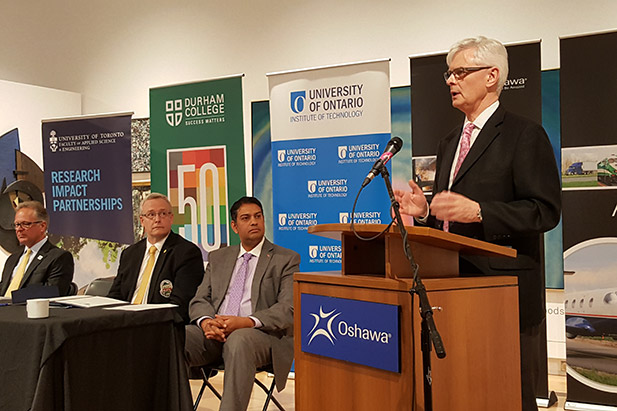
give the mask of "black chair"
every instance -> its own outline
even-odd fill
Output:
[[[68,296],[72,296],[77,295],[78,289],[78,287],[76,283],[72,282],[71,283],[69,287]]]
[[[217,375],[219,371],[224,371],[224,364],[213,366],[206,366],[199,368],[200,377],[203,381],[202,385],[195,401],[194,407],[194,411],[196,411],[204,391],[207,386],[220,401],[222,396],[214,386],[210,383],[209,379]],[[277,406],[280,411],[286,411],[280,403],[273,395],[275,384],[274,378],[273,378],[269,388],[257,378],[253,381],[262,389],[267,396],[262,410],[266,411],[271,400]],[[273,373],[272,365],[267,366],[258,369],[257,372],[262,372]]]
[[[111,287],[113,283],[114,277],[109,277],[105,278],[98,278],[94,280],[89,284],[87,286],[84,292],[85,295],[100,296],[107,296]]]

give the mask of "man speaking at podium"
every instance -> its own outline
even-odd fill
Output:
[[[559,176],[550,142],[543,128],[530,120],[508,112],[498,101],[508,73],[508,60],[506,48],[497,40],[479,37],[463,40],[453,45],[447,56],[448,71],[443,75],[451,94],[452,106],[466,114],[464,123],[448,134],[438,145],[433,199],[429,205],[418,185],[409,180],[410,192],[396,190],[395,195],[401,206],[401,212],[415,217],[417,221],[450,232],[517,249],[517,259],[474,256],[461,256],[460,265],[461,274],[517,275],[519,285],[519,303],[523,410],[537,410],[535,394],[539,371],[540,332],[544,323],[545,316],[541,250],[541,234],[556,226],[560,218],[561,202]]]

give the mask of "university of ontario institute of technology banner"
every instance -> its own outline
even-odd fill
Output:
[[[50,217],[49,231],[58,235],[80,237],[129,244],[134,242],[132,208],[131,179],[131,112],[109,115],[87,116],[64,119],[43,120],[42,130],[46,207]]]
[[[208,252],[230,244],[229,204],[246,194],[242,99],[242,76],[233,76],[205,81],[150,89],[151,176],[152,192],[167,193],[171,202],[174,215],[173,230],[199,246],[206,261]]]
[[[310,225],[329,223],[350,223],[354,199],[373,163],[379,158],[391,136],[389,66],[389,59],[335,66],[269,74],[272,156],[272,168],[274,240],[277,244],[293,249],[301,255],[301,271],[340,270],[342,253],[340,242],[308,234],[307,230]],[[355,213],[355,223],[388,223],[390,201],[381,177],[377,177],[361,194]]]

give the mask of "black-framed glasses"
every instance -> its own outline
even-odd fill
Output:
[[[11,226],[13,229],[22,228],[26,230],[30,228],[35,224],[41,223],[44,221],[40,220],[39,221],[35,221],[31,222],[27,221],[21,222],[12,223]]]
[[[140,215],[150,220],[154,220],[157,216],[161,218],[161,219],[166,218],[167,218],[173,215],[173,213],[169,211],[163,211],[159,212],[150,212],[143,214]]]
[[[449,70],[443,73],[444,79],[446,83],[453,74],[456,80],[460,80],[472,72],[476,72],[482,70],[491,68],[493,66],[484,66],[480,67],[459,67],[452,70]]]

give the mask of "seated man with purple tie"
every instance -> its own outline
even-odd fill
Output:
[[[194,367],[224,363],[225,367],[223,392],[220,410],[245,410],[249,402],[255,374],[257,368],[272,364],[278,391],[284,389],[293,359],[293,274],[299,270],[300,257],[296,252],[273,244],[264,237],[264,218],[262,204],[255,197],[242,197],[231,206],[231,227],[240,237],[241,245],[225,247],[210,253],[204,278],[189,308],[191,324],[186,327],[186,341],[185,352],[188,365]]]
[[[47,237],[47,229],[49,221],[48,213],[41,203],[34,201],[27,201],[19,204],[16,208],[14,223],[16,237],[23,248],[9,257],[5,264],[0,285],[0,296],[11,297],[12,292],[31,285],[57,286],[60,296],[68,295],[74,271],[74,263],[72,255],[67,251],[58,248],[50,243]]]
[[[147,237],[130,246],[122,252],[117,275],[108,294],[109,297],[127,301],[134,304],[155,303],[153,304],[170,303],[178,305],[177,312],[183,322],[188,323],[188,305],[203,277],[203,259],[200,249],[194,244],[171,231],[173,219],[172,205],[165,195],[158,193],[151,193],[142,202],[141,207],[140,220]]]

